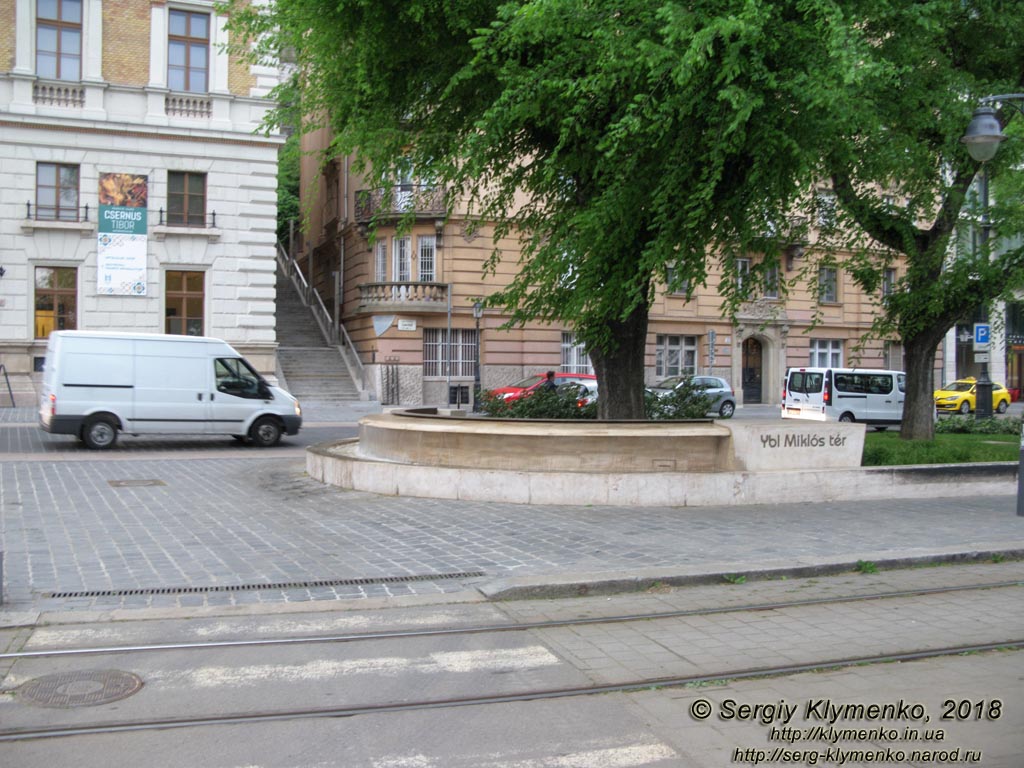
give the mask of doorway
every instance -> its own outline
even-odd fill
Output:
[[[760,341],[752,337],[745,340],[742,347],[742,359],[741,363],[743,402],[747,404],[759,404],[763,402],[762,375],[762,345]]]

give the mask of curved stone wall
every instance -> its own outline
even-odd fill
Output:
[[[607,422],[521,421],[447,417],[427,409],[369,416],[360,421],[360,438],[313,445],[307,449],[307,473],[314,479],[344,488],[388,495],[517,503],[634,506],[693,506],[778,503],[883,498],[915,498],[1007,494],[1015,492],[1017,463],[987,465],[860,468],[865,425],[790,421]]]
[[[370,415],[361,420],[357,456],[366,459],[422,465],[496,470],[581,472],[717,471],[733,468],[730,430],[709,420],[664,423],[531,420],[506,420],[439,416],[426,409]]]

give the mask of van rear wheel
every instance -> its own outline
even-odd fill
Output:
[[[112,417],[106,416],[95,416],[86,421],[82,429],[81,438],[87,447],[94,450],[108,449],[115,444],[117,437],[117,429],[116,424]]]
[[[848,412],[844,412],[837,421],[845,423],[851,423],[855,422],[854,415]]]
[[[280,424],[272,417],[265,416],[260,418],[255,422],[250,430],[250,436],[254,444],[260,447],[271,447],[275,445],[279,442],[282,435],[282,429]]]

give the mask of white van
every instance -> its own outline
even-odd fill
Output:
[[[101,449],[114,445],[119,430],[131,434],[223,434],[264,447],[276,445],[282,434],[297,435],[302,423],[299,402],[286,391],[269,385],[237,351],[224,341],[208,337],[80,331],[57,331],[50,333],[46,353],[39,412],[40,427],[50,433],[75,435],[90,448]]]
[[[888,370],[807,367],[789,369],[785,380],[782,401],[782,417],[823,421],[861,422],[881,429],[901,423],[905,398],[906,378],[905,372]]]

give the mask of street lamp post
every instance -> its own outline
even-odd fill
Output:
[[[1010,104],[1020,111],[1013,101],[1024,99],[1024,94],[1003,94],[980,99],[981,106],[975,109],[965,135],[961,139],[973,159],[981,164],[980,179],[980,193],[982,209],[981,228],[981,246],[983,254],[987,252],[991,226],[989,215],[989,199],[987,162],[994,157],[1001,142],[1006,139],[995,110],[990,104],[998,102]],[[992,384],[987,360],[990,352],[985,352],[980,374],[975,386],[975,414],[977,419],[992,417]],[[981,309],[982,321],[987,323],[988,317],[987,302],[984,302]]]
[[[481,345],[480,322],[483,312],[483,306],[482,302],[478,301],[473,304],[473,316],[475,320],[476,342],[476,352],[474,366],[473,412],[479,412],[479,399],[481,387]]]

